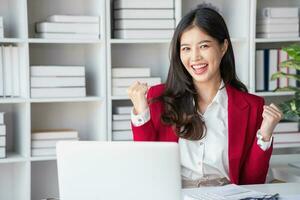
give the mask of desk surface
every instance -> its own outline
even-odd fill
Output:
[[[274,183],[272,184],[267,184],[247,185],[239,185],[241,186],[248,189],[257,191],[265,193],[272,194],[278,193],[281,195],[300,195],[300,183]],[[187,189],[183,189],[183,193],[187,194],[191,194],[203,191],[208,191],[206,190],[210,188],[203,187],[201,188],[195,188]]]

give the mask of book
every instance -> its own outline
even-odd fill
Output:
[[[99,24],[95,23],[65,23],[47,22],[38,22],[40,23],[36,23],[36,32],[39,33],[45,33],[43,32],[52,33],[84,33],[95,34],[99,34],[100,30],[99,28]]]
[[[71,33],[35,33],[36,37],[40,38],[49,39],[80,39],[84,40],[91,39],[99,39],[99,34],[89,34]]]
[[[59,130],[54,129],[52,130],[36,130],[32,131],[31,138],[33,140],[46,140],[55,139],[53,140],[62,139],[77,139],[78,137],[78,133],[76,130],[68,129],[57,129]]]
[[[274,140],[274,144],[277,143],[300,143],[300,133],[298,132],[294,132],[292,133],[277,133],[273,134]]]
[[[256,50],[255,70],[255,79],[256,77],[255,84],[255,90],[258,91],[264,91],[264,60],[264,54],[263,50]]]
[[[85,76],[85,67],[83,66],[31,66],[30,68],[31,76]]]
[[[0,125],[4,124],[4,118],[5,112],[0,112]]]
[[[11,50],[12,46],[5,46],[3,50],[3,63],[4,71],[3,69],[4,79],[4,96],[12,96],[12,81],[13,83],[12,65]]]
[[[31,147],[32,149],[39,148],[54,148],[56,147],[56,143],[59,141],[76,141],[79,139],[77,138],[72,138],[70,139],[63,139],[55,140],[57,139],[53,140],[54,139],[48,140],[32,140],[31,143]]]
[[[31,156],[55,156],[56,154],[56,148],[34,148],[36,149],[31,149]]]
[[[11,60],[12,66],[12,75],[13,79],[12,84],[12,96],[16,96],[14,97],[20,96],[20,75],[19,52],[19,47],[11,47],[11,54],[12,62]]]
[[[114,10],[114,19],[173,19],[175,18],[174,11],[173,9],[120,9],[118,10]]]
[[[270,62],[269,55],[269,51],[271,50],[267,49],[264,49],[264,91],[268,91],[269,89],[269,60]]]
[[[297,132],[299,130],[299,126],[298,122],[279,122],[274,129],[274,132]]]
[[[127,91],[128,87],[112,87],[112,95],[115,96],[127,96],[128,95]]]
[[[288,32],[286,33],[293,32],[298,32],[299,30],[299,24],[264,24],[262,25],[257,25],[256,28],[257,33],[277,33]]]
[[[175,27],[175,20],[173,19],[118,19],[114,21],[114,27],[116,30],[119,29],[174,29]]]
[[[6,158],[6,148],[4,147],[0,147],[0,158]]]
[[[113,112],[116,114],[130,114],[132,109],[134,108],[131,106],[114,106],[113,108]]]
[[[262,17],[267,18],[297,18],[298,16],[298,7],[266,7],[262,9]]]
[[[52,15],[48,17],[47,17],[46,21],[49,22],[59,22],[76,23],[98,23],[99,25],[100,20],[100,16],[94,16],[76,15]]]
[[[6,136],[4,135],[5,136],[0,136],[0,147],[5,147],[6,145]]]
[[[0,16],[0,28],[3,28],[3,18],[4,17]]]
[[[132,67],[114,67],[116,68],[112,68],[112,77],[115,78],[122,78],[139,77],[150,77],[150,68]]]
[[[130,120],[131,119],[131,115],[129,114],[113,114],[112,119],[115,120]]]
[[[115,38],[126,39],[171,39],[173,35],[174,31],[174,29],[166,29],[156,30],[152,29],[154,30],[114,30],[114,36]]]
[[[271,91],[275,90],[277,87],[278,83],[278,79],[274,80],[271,80],[272,74],[276,73],[278,68],[278,64],[277,49],[270,49],[269,52],[269,72],[268,77],[269,85],[268,90]]]
[[[129,120],[125,120],[121,121],[112,121],[112,129],[113,131],[118,130],[131,130],[131,121]]]
[[[135,81],[138,81],[142,83],[147,83],[149,87],[150,86],[151,86],[162,83],[161,82],[161,78],[159,77],[154,77],[146,78],[140,77],[142,78],[113,78],[112,81],[112,87],[128,87],[132,85]]]
[[[165,1],[157,0],[146,1],[134,0],[115,0],[114,3],[114,9],[134,8],[155,8],[161,9],[166,8],[174,8],[174,1],[172,0],[163,0]]]
[[[257,38],[294,38],[299,37],[299,33],[298,31],[296,32],[291,32],[287,33],[289,32],[275,33],[258,33],[256,34]]]
[[[4,47],[2,46],[0,46],[0,96],[4,96],[4,73],[3,69],[4,71],[3,62],[3,51]]]
[[[268,24],[279,24],[277,25],[282,24],[299,24],[299,18],[295,17],[297,18],[270,18],[258,19],[256,22],[257,25]]]
[[[0,27],[0,38],[4,38],[4,28],[2,27]]]
[[[6,127],[3,123],[1,126],[0,124],[0,136],[6,135]]]
[[[31,98],[60,98],[77,97],[85,97],[86,95],[86,88],[84,87],[63,87],[61,88],[31,88]]]
[[[127,130],[125,131],[113,131],[112,133],[112,137],[113,141],[132,141],[133,139],[133,134],[131,130]]]
[[[85,85],[85,77],[45,77],[40,77],[34,76],[36,77],[31,77],[31,85],[32,89],[34,87],[84,87]]]

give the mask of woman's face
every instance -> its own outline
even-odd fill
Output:
[[[189,73],[193,78],[194,82],[199,83],[203,83],[211,81],[219,81],[221,77],[220,74],[220,63],[223,56],[226,52],[227,48],[227,39],[223,44],[219,44],[217,40],[213,38],[197,27],[196,26],[188,30],[183,33],[180,40],[180,57],[183,64]]]

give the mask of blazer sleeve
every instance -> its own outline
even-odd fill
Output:
[[[157,141],[158,139],[157,140],[158,131],[155,129],[153,121],[153,116],[151,112],[153,112],[153,106],[156,106],[156,103],[152,103],[154,104],[149,104],[150,116],[150,120],[146,122],[146,123],[140,126],[134,126],[131,122],[131,125],[133,133],[133,137],[134,141]],[[154,93],[152,86],[148,91],[147,95],[147,99],[148,101],[154,97]],[[160,113],[159,116],[157,117],[160,117]]]
[[[273,144],[268,150],[264,151],[262,150],[257,143],[257,139],[256,134],[255,135],[252,141],[253,141],[246,157],[245,162],[243,166],[240,182],[240,184],[260,184],[265,183],[265,182],[269,167],[269,163],[273,148]],[[262,115],[263,111],[264,100],[262,98],[260,102],[259,101],[257,116],[255,129],[255,133],[257,133],[257,132],[261,125],[263,119]]]

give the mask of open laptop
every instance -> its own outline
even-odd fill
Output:
[[[105,142],[83,141],[62,141],[57,143],[57,161],[59,188],[61,200],[158,200],[181,200],[181,186],[180,165],[178,144],[169,142]]]

